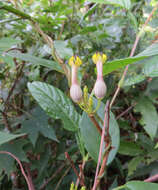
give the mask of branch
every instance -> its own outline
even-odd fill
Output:
[[[83,181],[84,183],[84,169],[86,161],[84,158],[83,161],[81,165],[79,165],[80,171],[79,175]],[[79,177],[76,182],[75,188],[76,187],[78,187],[79,183]]]
[[[158,174],[155,175],[144,180],[144,182],[153,182],[158,180]]]
[[[57,53],[55,49],[53,40],[46,34],[42,31],[38,23],[37,19],[35,19],[29,15],[19,10],[12,7],[13,6],[2,5],[1,7],[0,5],[0,9],[3,9],[16,15],[20,17],[21,18],[30,20],[37,32],[41,35],[44,40],[49,46],[52,50],[52,55],[55,61],[57,61],[62,68],[68,80],[68,81],[70,85],[70,72],[66,65],[65,65],[63,61]]]
[[[56,177],[59,172],[61,172],[61,170],[65,167],[65,163],[64,163],[55,171],[57,172],[53,173],[53,175],[49,178],[47,178],[49,179],[45,181],[44,184],[41,185],[39,189],[39,190],[43,190],[47,185],[50,181],[52,181],[53,178]]]
[[[83,181],[78,172],[73,162],[68,153],[69,152],[65,152],[65,156],[70,163],[71,166],[74,171],[74,172],[79,180],[80,184],[83,186],[85,186]]]
[[[35,190],[33,189],[32,189],[30,181],[24,170],[24,169],[20,161],[16,156],[9,152],[5,151],[0,151],[0,154],[5,154],[9,155],[17,161],[20,167],[20,169],[22,173],[22,174],[24,177],[27,183],[28,187],[29,190]]]
[[[94,125],[98,131],[101,137],[102,134],[102,130],[100,126],[93,115],[88,115]]]
[[[68,168],[67,169],[62,176],[58,182],[55,188],[55,190],[57,190],[61,183],[63,179],[67,174],[70,170],[71,168],[71,166]]]
[[[119,115],[116,117],[116,121],[117,120],[124,115],[130,111],[137,103],[135,103],[132,105],[124,111]]]
[[[131,51],[130,56],[131,57],[134,55],[137,45],[144,30],[144,29],[148,23],[151,19],[154,13],[158,7],[158,3],[153,9],[148,17],[145,22],[143,26],[142,27],[142,28],[138,34],[137,33],[136,39],[134,43],[133,47]],[[110,108],[111,108],[118,94],[123,83],[129,67],[129,66],[128,64],[125,68],[125,69],[120,80],[118,84],[118,86],[115,92],[110,104]]]
[[[21,77],[22,73],[25,63],[23,60],[22,65],[17,75],[16,79],[15,79],[13,84],[9,92],[5,102],[5,106],[4,113],[7,109],[7,107],[6,107],[13,92],[15,88]]]
[[[109,125],[109,101],[107,101],[105,108],[105,113],[104,122],[101,138],[100,148],[99,153],[97,165],[95,176],[94,184],[92,190],[96,190],[99,184],[100,184],[100,180],[103,175],[106,165],[108,158],[109,153],[110,151],[110,147],[112,146],[109,146],[110,142]],[[103,146],[105,135],[105,129],[106,131],[106,140],[107,138],[106,144],[106,148],[108,148],[107,150],[105,149],[103,160],[100,171],[99,172],[99,167],[101,162]],[[107,125],[107,129],[106,127]]]
[[[33,18],[29,15],[19,10],[12,7],[13,6],[2,5],[1,7],[0,5],[0,9],[2,9],[12,13],[24,19],[29,19],[27,20],[33,21]]]
[[[25,169],[27,173],[27,174],[30,184],[32,190],[36,190],[35,189],[32,179],[30,168],[28,163],[25,163]]]

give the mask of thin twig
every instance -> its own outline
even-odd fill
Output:
[[[30,184],[32,190],[35,190],[34,184],[33,183],[31,174],[30,167],[28,163],[25,163],[25,165],[24,163],[25,169],[27,173],[27,174]]]
[[[55,190],[56,190],[60,187],[59,186],[61,183],[63,179],[67,174],[70,170],[71,168],[71,166],[68,168],[67,169],[60,179],[56,186]]]
[[[54,172],[56,173],[52,173],[54,174],[49,178],[40,186],[39,190],[43,190],[48,184],[49,182],[53,180],[53,178],[57,176],[65,166],[65,163],[64,163]]]
[[[12,129],[9,123],[7,114],[4,112],[0,112],[2,113],[4,125],[6,129],[10,132],[12,132]]]
[[[15,79],[13,84],[9,92],[5,102],[5,106],[4,113],[7,109],[7,105],[12,94],[15,88],[21,77],[22,73],[25,63],[23,60],[22,64],[23,63],[17,75],[16,79]]]
[[[88,115],[94,125],[98,131],[101,137],[102,134],[102,130],[100,126],[93,115]]]
[[[120,119],[119,118],[123,116],[131,110],[136,104],[135,102],[133,105],[132,105],[124,111],[119,115],[116,117],[116,120]]]
[[[65,156],[70,163],[73,170],[79,180],[80,184],[83,186],[85,186],[83,181],[78,172],[74,164],[74,163],[70,157],[68,153],[69,152],[65,152]]]
[[[85,165],[86,161],[87,160],[83,160],[82,165],[78,167],[80,167],[80,171],[79,175],[82,179],[84,183],[84,171],[83,173]],[[79,177],[76,182],[76,185],[74,186],[78,187],[79,183]]]
[[[144,182],[153,182],[158,180],[158,174],[155,175],[144,180]]]
[[[101,137],[101,141],[100,146],[98,159],[96,171],[95,176],[94,184],[92,190],[96,190],[96,189],[100,182],[100,179],[98,179],[98,172],[100,177],[101,174],[99,173],[102,172],[103,168],[102,167],[106,168],[105,167],[107,160],[108,156],[106,156],[107,158],[105,159],[104,160],[105,156],[103,159],[103,162],[101,168],[100,172],[99,169],[99,167],[101,163],[102,153],[104,141],[105,133],[106,126],[107,126],[107,130],[109,130],[108,118],[109,102],[108,100],[105,107],[105,112],[104,123]],[[106,135],[109,135],[109,133],[110,132],[106,131]]]
[[[148,23],[151,19],[154,13],[158,7],[158,3],[153,9],[148,17],[145,22],[143,26],[142,27],[141,31],[137,34],[136,39],[134,43],[133,47],[131,51],[130,56],[131,57],[134,55],[136,48],[141,36],[143,31],[144,31],[144,29]],[[125,68],[125,69],[120,80],[118,84],[118,86],[114,94],[110,104],[110,108],[111,108],[118,94],[123,83],[129,67],[129,66],[128,64]]]
[[[4,111],[2,113],[4,123],[5,127],[8,131],[12,132],[12,129],[9,123],[7,113],[8,108],[9,104],[9,101],[12,94],[17,84],[21,77],[22,73],[22,71],[24,67],[25,62],[23,60],[22,64],[23,63],[17,75],[15,80],[14,81],[14,82],[10,90],[9,91],[8,95],[4,104]]]
[[[27,183],[28,187],[29,190],[35,190],[33,189],[32,189],[31,184],[28,177],[25,172],[20,160],[14,155],[12,153],[5,151],[0,151],[0,154],[5,154],[9,155],[17,161],[20,167],[20,169],[22,173],[22,174],[24,177]]]
[[[63,21],[61,29],[59,35],[57,39],[60,40],[61,38],[61,36],[64,30],[65,21]]]
[[[52,54],[55,61],[57,61],[63,70],[65,75],[66,75],[67,78],[70,85],[70,71],[64,62],[57,53],[54,46],[54,41],[49,37],[51,36],[49,36],[42,31],[37,21],[38,20],[25,13],[10,6],[5,5],[1,5],[3,6],[0,6],[0,9],[3,9],[16,15],[20,17],[21,18],[30,20],[37,32],[41,35],[44,40],[49,46],[52,50]]]

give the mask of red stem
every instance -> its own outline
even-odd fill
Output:
[[[153,182],[158,180],[158,174],[155,175],[144,180],[144,182]]]
[[[107,101],[105,108],[105,112],[104,123],[102,131],[101,140],[99,153],[97,165],[95,176],[94,184],[92,190],[96,190],[96,189],[100,182],[100,179],[98,179],[98,176],[100,176],[103,174],[105,167],[107,162],[108,156],[109,153],[104,156],[102,164],[100,171],[99,171],[99,167],[101,162],[102,154],[103,147],[105,136],[105,132],[106,126],[107,126],[106,136],[108,137],[107,139],[109,139],[109,136],[108,136],[107,135],[109,135],[109,114],[108,115],[109,109],[109,101]],[[106,148],[109,144],[108,143],[110,142],[107,142]],[[97,174],[99,173],[99,175]]]
[[[81,185],[84,186],[85,186],[83,181],[78,172],[74,164],[74,163],[70,157],[68,153],[69,152],[65,152],[65,156],[70,163],[72,168],[74,171],[74,172],[78,178]]]
[[[20,167],[20,169],[22,173],[22,174],[24,177],[27,183],[28,187],[29,190],[35,190],[33,189],[32,189],[30,181],[24,170],[24,169],[20,161],[16,156],[9,152],[5,151],[0,151],[0,154],[5,154],[9,155],[17,161]]]
[[[133,47],[131,51],[130,56],[131,57],[134,55],[136,48],[141,36],[141,31],[136,37]],[[150,14],[148,18],[146,20],[141,30],[142,32],[152,17],[154,13],[158,7],[158,3],[153,9]],[[120,90],[121,86],[119,84],[114,94],[110,104],[110,108],[111,108]],[[125,68],[125,69],[120,80],[122,82],[123,82],[127,73],[129,66],[128,64]]]

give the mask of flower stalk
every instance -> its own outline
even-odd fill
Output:
[[[97,98],[100,99],[104,98],[105,94],[106,94],[107,88],[105,83],[103,79],[103,65],[105,62],[107,58],[107,56],[105,54],[95,53],[92,58],[94,63],[96,64],[97,70],[97,79],[94,86],[94,93]]]

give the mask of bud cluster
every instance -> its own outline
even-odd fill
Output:
[[[72,99],[75,103],[77,103],[87,112],[92,112],[93,102],[93,97],[92,99],[93,93],[94,93],[97,98],[97,99],[101,100],[105,96],[107,89],[106,85],[103,79],[103,65],[106,61],[107,60],[107,56],[104,54],[99,53],[95,53],[92,57],[93,62],[96,64],[97,72],[97,79],[94,86],[92,93],[90,94],[92,94],[88,99],[88,88],[86,87],[84,87],[84,95],[78,82],[78,68],[82,63],[81,59],[77,56],[72,56],[69,61],[69,65],[71,66],[71,80],[70,95]]]

